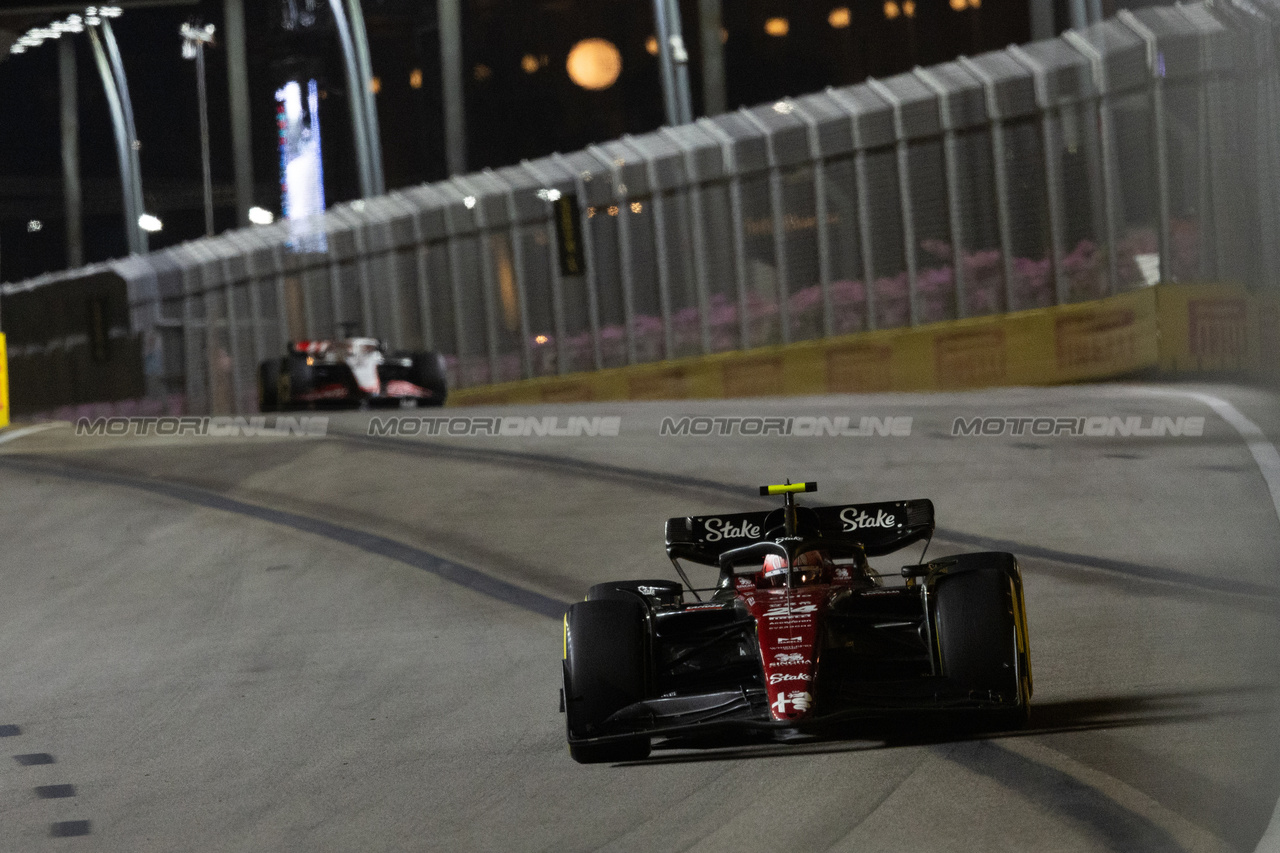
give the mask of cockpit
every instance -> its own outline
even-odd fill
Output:
[[[796,588],[820,584],[843,583],[873,586],[880,585],[879,575],[870,567],[861,544],[847,541],[840,542],[784,541],[762,542],[724,553],[721,562],[721,586],[733,586],[735,577],[752,575],[756,588]]]

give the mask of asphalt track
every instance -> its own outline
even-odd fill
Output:
[[[367,437],[368,413],[332,414],[326,438],[78,437],[67,427],[0,438],[0,850],[447,850],[1254,851],[1280,798],[1280,521],[1272,493],[1280,483],[1267,452],[1280,438],[1280,404],[1273,395],[1238,386],[1152,387],[1109,385],[970,393],[447,410],[453,416],[621,416],[618,437]],[[566,754],[557,702],[561,609],[597,580],[672,574],[660,547],[665,517],[761,507],[752,487],[785,478],[818,480],[820,501],[933,498],[940,525],[930,555],[999,547],[1022,557],[1037,687],[1031,726],[1015,735],[954,741],[927,731],[798,744],[655,750],[652,759],[631,765],[576,766]],[[680,415],[912,417],[909,437],[660,436],[661,419]],[[1205,417],[1201,436],[952,436],[955,418],[996,417]],[[1251,438],[1191,392],[1211,395],[1261,429]],[[919,553],[875,562],[889,572]]]

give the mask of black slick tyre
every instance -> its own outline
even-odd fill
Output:
[[[411,354],[411,381],[418,386],[431,391],[431,397],[420,400],[420,405],[437,406],[443,406],[447,396],[447,378],[441,370],[438,355],[432,352],[416,352]]]
[[[1019,606],[1011,577],[1001,567],[993,566],[949,575],[939,580],[936,591],[936,628],[943,673],[958,689],[980,697],[1001,699],[1001,706],[975,719],[982,728],[1012,728],[1024,723],[1030,710],[1023,660],[1020,656],[1016,610]]]
[[[606,599],[578,603],[570,606],[566,617],[564,675],[566,722],[570,756],[579,763],[594,763],[639,760],[648,756],[651,746],[649,737],[644,735],[600,743],[581,743],[577,740],[614,734],[605,723],[615,712],[644,698],[646,677],[646,635],[644,607],[640,601]]]
[[[279,389],[280,365],[278,361],[267,361],[260,364],[258,371],[258,385],[259,411],[263,413],[276,411],[280,409]]]

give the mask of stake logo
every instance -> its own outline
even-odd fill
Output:
[[[811,680],[811,676],[803,673],[772,673],[769,678],[770,685],[774,685],[780,683],[788,681],[803,681],[807,682]]]
[[[761,532],[760,527],[746,521],[736,524],[718,518],[708,518],[704,523],[706,541],[714,542],[726,539],[747,537],[752,538],[758,538]]]
[[[901,525],[897,521],[896,515],[892,513],[887,513],[883,510],[877,510],[876,515],[872,516],[863,511],[858,511],[851,507],[843,510],[840,514],[840,518],[843,523],[843,530],[847,532],[863,528],[893,528]]]

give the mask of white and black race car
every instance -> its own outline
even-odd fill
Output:
[[[384,343],[375,338],[349,337],[335,340],[292,341],[285,358],[263,362],[258,371],[259,402],[261,411],[282,410],[301,407],[391,404],[441,406],[447,397],[447,373],[443,356],[433,352],[388,352]]]

